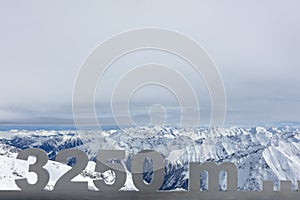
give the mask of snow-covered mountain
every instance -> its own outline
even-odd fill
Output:
[[[160,126],[162,127],[146,127],[130,128],[123,130],[95,131],[83,131],[65,130],[57,131],[41,130],[35,131],[21,130],[0,131],[0,189],[18,189],[13,180],[22,177],[28,177],[34,180],[34,175],[26,173],[29,161],[16,160],[16,156],[19,151],[30,147],[41,148],[47,152],[50,160],[54,160],[57,153],[63,149],[72,148],[77,148],[86,152],[90,160],[87,169],[73,180],[88,181],[89,189],[95,189],[91,180],[104,178],[108,181],[113,181],[113,177],[109,172],[102,175],[94,172],[96,154],[99,149],[122,149],[126,151],[126,158],[123,162],[127,171],[127,180],[123,190],[136,190],[131,179],[131,162],[134,154],[145,149],[151,149],[160,152],[166,160],[165,175],[164,183],[161,189],[165,190],[188,189],[188,163],[209,161],[218,163],[227,162],[234,162],[238,168],[238,190],[261,190],[262,180],[274,180],[276,185],[277,180],[291,180],[294,190],[297,186],[296,182],[300,179],[300,129],[290,127],[273,127],[268,129],[263,127],[243,128],[234,127],[230,128],[184,128],[180,129],[171,127]],[[51,189],[60,176],[66,172],[71,167],[54,161],[49,161],[46,167],[50,173],[50,180],[46,189]],[[221,189],[225,187],[225,173],[221,173],[220,180]],[[145,173],[144,177],[146,181],[151,181],[151,174]],[[72,165],[72,160],[67,164]]]

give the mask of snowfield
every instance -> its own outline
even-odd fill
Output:
[[[37,176],[33,173],[28,173],[28,165],[35,162],[33,157],[26,161],[16,159],[18,152],[23,149],[30,148],[40,148],[46,151],[50,159],[45,168],[50,172],[50,180],[45,189],[52,190],[57,180],[70,169],[71,161],[67,164],[59,163],[54,161],[57,153],[63,149],[76,148],[85,152],[90,160],[86,169],[72,181],[86,181],[90,190],[97,190],[92,180],[104,178],[108,182],[113,182],[113,175],[109,172],[102,174],[94,172],[96,156],[98,149],[121,149],[126,151],[126,159],[122,161],[127,171],[127,180],[122,190],[137,190],[131,179],[131,162],[134,154],[142,150],[149,149],[155,150],[161,153],[166,161],[164,182],[161,190],[188,190],[188,162],[213,162],[217,163],[228,162],[234,162],[238,169],[238,190],[261,190],[262,180],[273,180],[278,189],[278,180],[291,180],[293,189],[297,189],[297,180],[300,180],[300,129],[291,127],[278,127],[266,128],[262,127],[244,128],[233,127],[229,128],[198,128],[194,129],[190,128],[181,129],[162,126],[160,127],[147,127],[129,128],[124,130],[94,131],[85,131],[77,132],[73,130],[39,130],[35,131],[23,130],[0,131],[0,190],[18,190],[14,179],[23,178],[28,178],[31,183],[35,182]],[[224,189],[226,182],[226,174],[220,172],[220,189]],[[151,174],[144,173],[144,180],[151,181]],[[205,181],[206,177],[202,176],[201,180]],[[202,189],[206,188],[205,184]]]

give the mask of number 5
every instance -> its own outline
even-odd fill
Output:
[[[125,158],[125,151],[121,150],[99,150],[97,155],[97,159],[95,168],[95,172],[98,172],[103,173],[106,171],[110,170],[114,172],[115,174],[115,180],[113,184],[112,185],[106,184],[104,180],[95,180],[93,181],[95,185],[99,190],[104,191],[117,191],[125,184],[126,180],[126,174],[125,169],[123,165],[119,163],[111,163],[112,160],[121,160]]]

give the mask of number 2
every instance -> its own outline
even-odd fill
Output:
[[[67,172],[62,176],[59,179],[56,183],[54,187],[54,190],[82,190],[88,190],[88,186],[87,182],[72,182],[71,180],[82,172],[86,167],[88,163],[88,158],[84,152],[80,150],[76,149],[67,149],[58,153],[56,157],[56,161],[59,162],[63,163],[67,162],[67,159],[71,157],[75,157],[76,159],[76,164]]]

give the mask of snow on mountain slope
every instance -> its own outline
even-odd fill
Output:
[[[0,152],[1,158],[0,162],[11,163],[9,167],[15,170],[0,172],[0,177],[7,182],[19,175],[24,175],[23,167],[18,171],[18,165],[12,163],[17,163],[12,156],[16,154],[18,150],[33,147],[44,149],[47,152],[50,159],[53,160],[58,152],[64,149],[71,148],[77,148],[82,150],[87,153],[91,161],[87,169],[81,174],[82,178],[89,181],[89,187],[93,188],[92,179],[98,178],[94,173],[94,167],[96,158],[96,154],[99,149],[121,149],[126,151],[126,158],[123,162],[127,170],[128,179],[123,189],[136,190],[131,179],[131,162],[134,154],[144,149],[152,149],[161,153],[166,160],[165,175],[164,183],[161,189],[170,190],[188,188],[188,162],[201,162],[210,161],[218,163],[227,162],[232,162],[236,164],[238,168],[238,182],[239,190],[261,190],[262,180],[292,180],[294,189],[296,189],[296,180],[300,180],[300,129],[291,127],[273,127],[267,129],[263,127],[245,128],[231,127],[233,128],[198,128],[194,129],[190,128],[185,128],[181,129],[163,126],[161,127],[145,127],[129,128],[124,130],[94,131],[85,131],[77,132],[72,130],[52,131],[39,130],[37,131],[20,131],[16,130],[0,132]],[[69,167],[63,164],[50,161],[48,167],[54,177],[50,182],[49,188],[53,187],[54,183]],[[220,187],[225,188],[225,174],[221,174]],[[109,182],[113,180],[112,175],[108,173],[104,176]],[[144,177],[146,181],[151,179],[151,174],[145,174]],[[16,187],[8,184],[7,188]],[[1,181],[0,189],[3,189]],[[11,174],[16,171],[17,173]]]
[[[28,172],[28,166],[36,161],[33,157],[26,161],[16,159],[17,153],[10,153],[5,156],[0,156],[0,190],[20,190],[16,184],[15,185],[15,180],[22,178],[28,178],[29,183],[33,184],[36,182],[37,178],[36,174]],[[103,178],[99,173],[94,173],[95,166],[95,162],[89,161],[88,165],[84,171],[73,179],[72,181],[76,182],[80,181],[87,182],[89,190],[99,190],[93,185],[93,180],[101,179],[104,178],[108,183],[113,181],[111,173],[107,172],[103,174]],[[64,164],[53,161],[49,161],[45,166],[45,168],[49,172],[50,178],[49,182],[45,188],[45,190],[53,190],[55,184],[60,177],[72,168]],[[124,187],[120,190],[137,190],[133,184],[131,178],[131,174],[129,173],[127,174],[128,178]]]
[[[30,157],[29,161],[25,161],[16,159],[16,154],[8,156],[10,157],[4,156],[0,156],[0,190],[20,190],[15,183],[16,179],[24,178],[28,178],[29,183],[34,184],[37,179],[37,175],[34,173],[29,173],[28,168],[29,164],[34,163],[35,159]],[[52,190],[56,182],[62,175],[68,171],[71,167],[64,164],[52,161],[49,161],[45,167],[49,172],[50,178],[49,182],[45,188],[47,190]],[[74,181],[88,181],[89,189],[96,190],[92,182],[94,180],[86,176],[79,175],[72,180]]]

